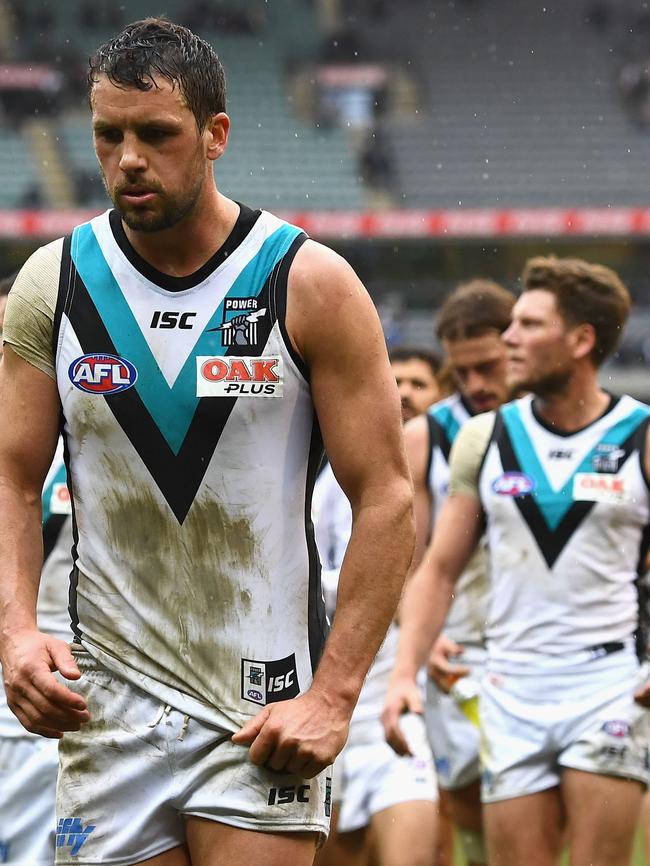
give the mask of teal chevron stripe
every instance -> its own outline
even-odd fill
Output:
[[[562,488],[556,491],[551,487],[541,462],[533,446],[517,404],[512,402],[501,408],[502,416],[516,456],[522,471],[534,478],[535,486],[532,494],[549,528],[555,530],[573,503],[573,483],[575,474],[592,471],[592,460],[596,453],[596,446],[591,450],[571,475]],[[620,446],[625,442],[639,425],[650,414],[650,410],[640,406],[609,428],[597,444]]]
[[[90,222],[75,229],[72,240],[71,253],[74,264],[109,334],[118,354],[132,362],[139,373],[135,388],[155,423],[175,454],[180,450],[197,407],[195,358],[197,354],[223,354],[222,335],[220,331],[208,333],[209,329],[221,324],[223,302],[217,309],[189,355],[173,386],[169,387],[129,306],[105,259]],[[226,297],[247,297],[258,293],[275,266],[282,258],[301,229],[283,223],[265,242],[258,253],[239,274],[228,291]]]
[[[453,443],[460,429],[460,424],[448,406],[439,406],[429,410],[432,416],[444,431],[450,443]]]
[[[42,525],[46,525],[51,515],[51,501],[54,487],[59,484],[63,484],[67,483],[67,474],[65,464],[62,463],[55,474],[44,488],[42,494]]]

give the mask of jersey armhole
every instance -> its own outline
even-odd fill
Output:
[[[494,421],[491,433],[489,437],[482,457],[478,467],[477,476],[477,482],[478,500],[481,508],[483,519],[483,530],[487,529],[487,516],[484,504],[480,492],[481,489],[480,480],[489,451],[492,445],[497,442],[503,430],[504,424],[503,418],[500,410],[496,411]]]
[[[650,415],[639,425],[636,434],[641,475],[650,494],[650,476],[646,470],[645,460],[647,455],[648,447],[647,441],[648,435],[648,431],[650,427]]]
[[[286,327],[287,298],[288,288],[288,278],[291,265],[299,249],[308,238],[302,231],[293,241],[277,266],[271,279],[270,292],[269,296],[285,347],[295,365],[305,380],[310,382],[310,376],[308,367],[295,348],[291,340]]]
[[[60,341],[60,333],[63,314],[68,311],[72,299],[74,278],[74,271],[71,254],[71,245],[72,235],[67,235],[63,240],[62,254],[53,323],[52,337],[55,372]]]

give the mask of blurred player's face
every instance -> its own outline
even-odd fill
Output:
[[[562,391],[571,377],[576,357],[584,354],[584,347],[581,343],[580,329],[568,327],[557,308],[555,295],[540,288],[523,292],[513,308],[512,324],[504,334],[508,355],[508,383],[512,389],[530,391],[540,396],[545,396]]]
[[[480,336],[455,340],[443,340],[443,346],[451,369],[459,391],[476,413],[494,410],[508,399],[509,391],[506,382],[506,349],[499,333],[495,330]]]
[[[439,398],[440,392],[439,386],[430,366],[426,361],[416,358],[407,360],[390,362],[395,376],[401,401],[402,418],[405,422],[424,412]]]
[[[92,90],[92,115],[94,144],[107,192],[126,225],[134,231],[153,232],[171,228],[195,210],[212,169],[212,162],[225,148],[228,130],[228,117],[217,114],[218,134],[224,133],[221,150],[215,155],[215,130],[213,122],[200,134],[194,116],[185,104],[178,88],[163,79],[156,79],[157,86],[148,91],[118,87],[102,75]]]

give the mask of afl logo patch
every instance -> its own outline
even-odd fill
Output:
[[[126,359],[112,355],[95,353],[81,356],[71,363],[68,371],[69,379],[75,387],[87,393],[106,395],[114,394],[131,388],[136,382],[138,374],[134,365]]]
[[[535,487],[535,481],[529,476],[520,472],[505,472],[492,483],[492,489],[497,495],[516,497],[524,496],[532,493]]]

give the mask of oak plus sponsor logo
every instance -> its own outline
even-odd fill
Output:
[[[532,493],[535,488],[535,484],[534,479],[525,473],[512,471],[514,472],[505,472],[493,481],[492,486],[493,492],[500,496],[521,497]]]
[[[197,356],[197,397],[281,397],[283,393],[283,373],[282,358],[277,356],[247,357],[226,355],[214,357],[210,356]]]
[[[244,700],[263,705],[296,697],[300,691],[296,667],[295,654],[290,655],[280,660],[261,661],[248,659],[241,659],[241,696]]]
[[[614,504],[626,501],[627,493],[625,479],[617,476],[598,473],[575,473],[573,488],[573,499],[579,501],[604,502]]]
[[[74,360],[70,365],[68,371],[69,379],[75,387],[87,393],[106,396],[124,391],[132,387],[136,383],[138,375],[136,368],[131,362],[123,358],[107,354],[94,353],[84,355]]]
[[[65,817],[58,820],[56,831],[56,848],[70,848],[70,857],[76,857],[92,832],[95,830],[95,825],[89,823],[84,826],[84,819],[77,817]]]

